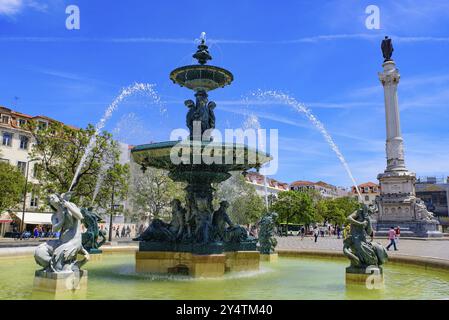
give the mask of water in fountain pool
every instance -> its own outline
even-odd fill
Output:
[[[116,254],[103,254],[102,261],[87,263],[86,268],[89,272],[88,289],[85,295],[72,294],[71,299],[212,299],[355,299],[438,299],[447,298],[449,290],[449,274],[415,267],[389,265],[385,266],[385,288],[381,290],[368,290],[363,286],[345,287],[345,268],[348,262],[344,259],[280,258],[278,263],[262,263],[260,272],[229,274],[222,278],[210,279],[194,279],[184,276],[137,275],[134,271],[134,254]],[[33,293],[33,275],[36,268],[33,258],[19,258],[3,259],[0,265],[0,299],[52,299],[51,295]]]

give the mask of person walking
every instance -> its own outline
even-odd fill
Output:
[[[386,248],[388,252],[390,248],[393,244],[395,252],[396,251],[398,251],[396,244],[396,232],[393,226],[389,229],[388,235],[390,242],[390,243]]]
[[[340,226],[337,226],[336,231],[337,235],[337,239],[340,239],[341,230]]]
[[[39,230],[37,226],[33,229],[33,234],[34,238],[38,238],[39,236]]]
[[[395,230],[396,234],[396,244],[399,245],[400,232],[400,228],[398,225]]]
[[[301,234],[301,240],[304,240],[305,234],[305,228],[303,225],[301,228],[301,232],[300,230]]]
[[[126,229],[124,225],[122,228],[121,235],[121,237],[124,238],[126,237]]]
[[[117,225],[116,230],[115,237],[118,238],[120,237],[120,230],[119,232],[120,227],[118,226]]]
[[[314,228],[314,234],[313,232],[314,238],[314,242],[316,243],[319,236],[320,231],[318,227],[316,225]]]

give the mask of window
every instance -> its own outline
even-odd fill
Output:
[[[41,129],[46,129],[48,124],[47,123],[47,122],[42,121],[38,121],[38,128]]]
[[[40,171],[39,172],[40,168],[40,164],[36,163],[35,163],[33,167],[33,176],[34,178],[38,178]]]
[[[20,127],[24,127],[22,126],[26,125],[27,121],[23,119],[19,119],[18,122],[18,126]]]
[[[365,201],[369,201],[369,196],[365,196]]]
[[[27,163],[25,162],[18,161],[18,166],[17,164],[19,171],[21,171],[25,176],[26,170]]]
[[[22,149],[27,150],[28,148],[29,138],[25,136],[20,136],[20,149]]]
[[[9,119],[10,117],[6,115],[2,115],[1,118],[1,122],[4,124],[9,124]]]
[[[12,144],[12,142],[13,134],[8,132],[3,132],[2,144],[5,146],[11,146]]]
[[[32,193],[30,203],[30,207],[38,207],[38,197],[37,197],[33,194]]]

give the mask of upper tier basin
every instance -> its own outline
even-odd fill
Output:
[[[231,72],[219,67],[208,65],[191,65],[178,68],[170,72],[170,79],[175,83],[193,90],[198,91],[202,90],[209,91],[229,85],[233,80],[233,76]]]

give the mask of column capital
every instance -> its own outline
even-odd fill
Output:
[[[383,67],[384,71],[379,73],[379,79],[381,82],[383,86],[396,85],[400,82],[400,77],[399,70],[397,69],[394,61],[388,61],[383,64]]]

